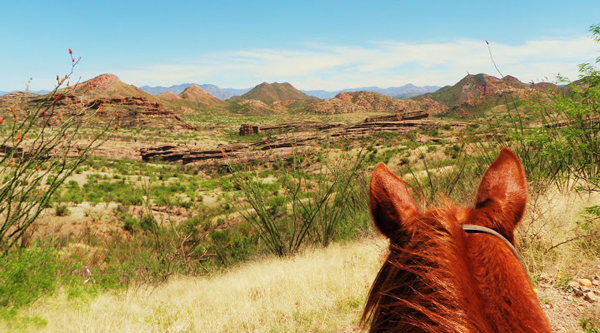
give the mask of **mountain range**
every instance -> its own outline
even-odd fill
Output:
[[[356,88],[349,88],[335,91],[317,90],[298,90],[308,95],[322,99],[330,99],[342,92],[353,92],[362,91],[375,92],[384,95],[397,98],[408,98],[427,93],[431,93],[441,88],[438,86],[424,86],[420,87],[409,83],[403,86],[395,87],[382,88],[375,86]],[[219,99],[226,100],[235,96],[241,96],[254,88],[237,89],[233,88],[221,88],[215,85],[209,84],[195,84]],[[149,86],[142,86],[140,89],[151,94],[156,95],[167,92],[171,92],[177,95],[181,93],[186,88],[194,83],[184,83],[186,84],[174,85],[169,87],[157,86],[153,87]]]
[[[375,86],[356,88],[352,88],[335,91],[315,90],[300,90],[307,94],[322,99],[330,99],[343,92],[355,92],[362,91],[373,92],[392,97],[404,99],[427,93],[431,93],[441,88],[438,86],[424,86],[420,87],[409,83],[403,86],[395,87],[382,88]]]
[[[376,86],[372,86],[356,88],[348,88],[334,91],[318,90],[299,90],[310,96],[316,97],[320,99],[330,99],[342,92],[349,92],[366,91],[379,93],[387,96],[404,99],[428,93],[434,92],[441,88],[438,86],[416,86],[410,83],[405,85],[397,87],[380,88]],[[254,88],[245,88],[241,89],[233,88],[221,88],[212,84],[182,83],[184,84],[174,85],[168,87],[162,86],[151,86],[145,85],[138,88],[153,95],[157,95],[169,92],[178,95],[191,85],[196,85],[215,97],[221,100],[226,100],[235,96],[241,96]],[[32,91],[32,93],[39,94],[45,94],[50,91],[41,90],[43,91]],[[5,95],[11,92],[0,91],[0,96]]]
[[[40,90],[38,91],[31,91],[29,92],[35,94],[39,95],[43,95],[48,93],[51,91],[45,90]],[[17,90],[13,91],[0,91],[0,96],[6,95],[12,93],[12,92],[16,92]],[[18,90],[21,91],[23,90]]]
[[[168,91],[154,95],[132,85],[128,85],[112,74],[104,74],[73,87],[61,89],[61,95],[55,106],[66,109],[80,107],[82,99],[86,100],[84,106],[97,109],[101,103],[106,111],[115,112],[121,108],[124,121],[131,126],[149,128],[192,128],[181,119],[181,115],[208,111],[241,114],[306,113],[329,114],[376,111],[401,113],[424,112],[431,115],[444,114],[463,116],[485,115],[489,110],[502,112],[501,107],[506,107],[508,99],[512,103],[533,98],[542,99],[552,90],[558,91],[565,88],[548,83],[526,84],[511,76],[499,78],[484,74],[468,75],[452,86],[447,86],[432,92],[423,94],[406,99],[394,98],[381,93],[368,91],[348,92],[341,92],[329,99],[319,99],[297,89],[289,83],[261,83],[243,94],[224,100],[218,99],[199,85],[191,84],[178,94]],[[22,97],[28,103],[33,103],[47,97],[40,95],[20,93],[11,93],[0,97],[0,107],[18,105],[17,101]],[[408,85],[403,88],[406,93],[419,91],[419,87]],[[388,93],[400,91],[388,88]]]
[[[142,86],[138,88],[150,94],[156,95],[167,92],[171,92],[176,95],[180,94],[187,88],[192,85],[196,85],[220,100],[225,100],[230,98],[234,96],[238,96],[243,94],[251,90],[252,88],[243,89],[227,88],[221,88],[215,85],[211,84],[206,84],[184,83],[185,84],[174,85],[169,87],[157,86]]]

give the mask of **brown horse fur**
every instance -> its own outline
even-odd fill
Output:
[[[459,208],[449,203],[442,207],[424,212],[420,212],[410,194],[405,183],[381,163],[376,166],[370,184],[370,208],[375,225],[390,241],[388,256],[373,284],[363,314],[362,323],[371,322],[370,332],[551,332],[550,326],[529,281],[527,273],[516,256],[500,238],[486,234],[467,234],[462,228],[462,224],[475,224],[493,229],[514,244],[514,230],[523,216],[527,199],[527,182],[521,163],[513,152],[505,148],[488,169],[481,181],[473,208]]]

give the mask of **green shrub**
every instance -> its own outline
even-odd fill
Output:
[[[141,229],[140,222],[138,219],[132,216],[127,216],[129,217],[125,217],[123,221],[124,225],[123,226],[124,230],[134,233],[134,232],[138,232]]]
[[[55,215],[58,216],[66,216],[71,214],[71,212],[67,205],[65,204],[56,204],[55,207]]]
[[[51,249],[47,249],[29,248],[10,252],[0,258],[0,308],[18,308],[30,304],[44,294],[52,293],[56,290],[60,273],[60,267],[58,263],[59,258],[55,250]]]
[[[311,156],[295,152],[288,158],[274,163],[283,174],[279,178],[283,195],[270,196],[266,190],[270,184],[266,184],[258,178],[251,179],[245,175],[246,166],[234,162],[229,164],[229,169],[233,171],[232,177],[234,182],[239,182],[245,202],[233,201],[239,211],[272,253],[281,256],[293,254],[304,244],[311,240],[326,246],[342,234],[349,234],[341,229],[347,228],[343,221],[348,220],[352,221],[352,214],[358,211],[366,210],[367,199],[366,195],[367,183],[360,180],[365,178],[364,165],[365,155],[361,153],[354,157],[345,155],[326,164],[327,170],[320,169],[314,173],[305,172],[306,168],[312,161]]]

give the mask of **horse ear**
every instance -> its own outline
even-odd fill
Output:
[[[418,210],[413,199],[408,190],[406,183],[389,170],[383,163],[379,163],[375,168],[370,183],[370,188],[369,192],[370,198],[370,208],[374,223],[379,230],[390,239],[395,238],[401,232],[407,233],[407,221],[413,216],[418,215]]]
[[[486,172],[479,186],[476,197],[476,211],[487,215],[494,225],[490,226],[498,231],[512,242],[514,229],[522,219],[525,210],[527,199],[527,182],[524,170],[521,163],[516,155],[509,149],[503,148],[499,156],[490,166]]]

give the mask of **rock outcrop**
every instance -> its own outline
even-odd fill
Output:
[[[333,123],[324,123],[316,121],[302,121],[300,122],[296,122],[274,125],[265,125],[263,126],[247,124],[242,124],[239,130],[239,135],[242,136],[256,134],[266,132],[274,132],[279,133],[290,132],[313,131],[321,131],[327,129],[339,127],[345,127],[345,124],[337,122]]]
[[[275,130],[286,130],[289,132],[284,135],[275,135],[252,144],[245,144],[241,143],[221,146],[215,149],[203,150],[188,146],[163,145],[155,147],[148,147],[141,150],[142,160],[149,161],[156,159],[184,164],[193,163],[205,163],[226,164],[233,160],[241,161],[264,160],[268,161],[291,154],[295,148],[305,146],[312,147],[325,140],[353,140],[371,136],[375,133],[387,132],[406,133],[416,128],[433,127],[444,127],[448,125],[456,129],[465,129],[466,123],[462,122],[447,122],[429,119],[413,120],[403,120],[394,115],[392,119],[380,120],[371,118],[361,123],[347,127],[340,123],[329,123],[305,122],[277,125],[266,127]],[[260,130],[264,127],[243,124],[240,129],[240,134]],[[418,141],[420,142],[437,141],[436,137]],[[453,142],[454,138],[446,138],[446,142]]]

